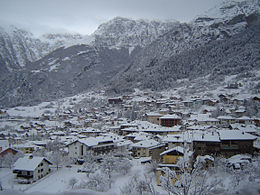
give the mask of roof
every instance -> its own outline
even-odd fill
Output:
[[[220,130],[218,131],[220,140],[255,140],[256,138],[256,137],[250,134],[246,133],[242,131],[236,130]]]
[[[195,133],[194,133],[193,137],[193,141],[206,142],[220,142],[219,136],[217,132],[207,132],[199,131]]]
[[[148,140],[144,140],[136,143],[131,146],[133,147],[137,147],[146,148],[153,147],[159,144],[160,143],[152,139]]]
[[[165,115],[159,118],[162,119],[180,119],[182,118],[177,115],[173,114],[174,115]]]
[[[236,119],[231,116],[220,116],[218,117],[217,118],[217,119],[224,120],[232,120]]]
[[[110,141],[114,142],[114,139],[110,137],[106,136],[100,136],[96,137],[91,137],[80,139],[77,140],[67,145],[70,145],[76,142],[79,142],[89,147],[98,145],[100,143]]]
[[[173,151],[176,151],[180,153],[184,154],[184,148],[179,146],[172,148],[165,151],[161,153],[160,152],[160,156],[164,155]]]
[[[149,112],[151,113],[147,113],[144,115],[149,116],[164,116],[162,114],[153,112]]]
[[[196,114],[198,115],[193,115],[187,120],[191,121],[195,121],[194,120],[203,122],[207,122],[209,121],[214,122],[218,122],[219,120],[215,118],[211,118],[209,114]]]
[[[51,162],[44,157],[36,157],[30,158],[30,156],[26,156],[22,158],[20,158],[15,162],[13,170],[21,170],[30,171],[34,171],[40,163],[44,160],[49,164],[53,164]]]
[[[184,132],[181,134],[174,134],[168,135],[166,136],[162,139],[163,143],[167,143],[171,142],[176,143],[184,143],[185,140],[187,143],[191,143],[192,139],[192,135],[191,132]]]

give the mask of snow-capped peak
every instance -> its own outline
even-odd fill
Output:
[[[118,48],[123,47],[130,48],[138,46],[142,47],[149,44],[153,41],[159,36],[165,33],[170,30],[176,25],[177,21],[169,21],[165,22],[159,21],[150,21],[141,19],[139,20],[128,19],[128,18],[117,17],[107,22],[102,24],[98,28],[94,33],[96,44],[110,47],[114,48]]]

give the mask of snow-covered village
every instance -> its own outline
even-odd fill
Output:
[[[0,195],[209,195],[260,195],[260,6],[259,0],[170,0],[115,0],[111,1],[69,0],[0,0]]]

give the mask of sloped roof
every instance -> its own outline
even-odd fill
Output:
[[[20,158],[15,162],[13,170],[21,170],[30,171],[34,171],[40,163],[44,160],[49,164],[53,164],[51,162],[44,157],[35,157],[31,158],[28,156],[24,156],[26,157]]]
[[[173,151],[176,151],[180,153],[184,154],[184,148],[179,146],[172,148],[165,151],[161,153],[160,152],[160,156],[167,154]]]
[[[155,146],[159,144],[160,143],[152,139],[148,140],[144,140],[139,142],[132,145],[132,147],[138,147],[147,148]]]

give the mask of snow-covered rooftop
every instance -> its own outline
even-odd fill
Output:
[[[49,164],[53,164],[51,162],[44,157],[32,157],[31,159],[31,156],[26,156],[22,158],[20,158],[15,162],[13,170],[21,170],[30,171],[34,171],[40,163],[44,160],[46,160]]]
[[[255,140],[256,138],[257,137],[250,134],[246,133],[242,131],[236,130],[220,130],[218,131],[219,135],[219,139],[222,140]]]
[[[194,133],[193,137],[193,141],[197,141],[204,142],[204,141],[209,142],[220,142],[219,136],[217,132],[207,132],[197,131],[199,132]]]
[[[138,147],[147,148],[155,146],[159,144],[160,143],[152,139],[148,139],[150,140],[144,140],[139,142],[132,145],[132,147]]]
[[[180,119],[182,118],[175,114],[171,115],[165,115],[159,118],[162,119]]]
[[[172,148],[165,151],[161,153],[160,152],[160,156],[167,154],[173,151],[176,151],[180,153],[184,154],[184,148],[179,146]]]

